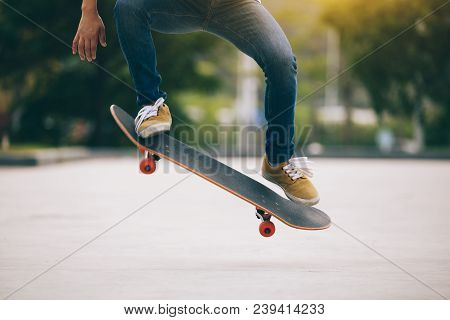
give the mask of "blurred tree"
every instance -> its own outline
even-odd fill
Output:
[[[363,58],[351,71],[368,91],[373,107],[380,116],[383,111],[402,116],[413,116],[417,125],[416,134],[420,140],[421,129],[426,123],[428,143],[446,145],[450,143],[450,88],[450,11],[448,0],[381,0],[368,2],[363,0],[324,0],[325,5],[324,19],[341,34],[342,51],[350,64]],[[425,117],[425,107],[427,100],[431,110],[432,117]],[[441,8],[432,14],[435,8]]]
[[[106,25],[108,47],[98,49],[97,62],[101,68],[72,56],[70,46],[80,18],[81,1],[72,1],[44,0],[37,2],[16,0],[8,6],[0,2],[0,93],[11,98],[0,100],[4,104],[0,109],[4,119],[13,119],[3,126],[11,131],[14,141],[25,142],[42,142],[54,145],[68,143],[69,132],[74,124],[84,123],[88,134],[82,142],[91,145],[115,144],[121,136],[111,120],[107,106],[114,103],[128,107],[128,110],[135,110],[135,97],[127,67],[117,41],[112,13],[115,0],[99,1],[99,11]],[[158,49],[159,68],[163,76],[163,88],[169,92],[187,90],[210,92],[218,89],[221,84],[216,73],[205,75],[196,69],[197,62],[203,59],[216,60],[222,58],[214,55],[217,46],[223,43],[219,39],[205,33],[198,33],[180,36],[155,34],[155,42]],[[176,102],[171,104],[179,120],[187,121]]]

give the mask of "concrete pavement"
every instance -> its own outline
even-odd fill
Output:
[[[110,158],[59,164],[50,166],[25,168],[0,168],[0,297],[15,299],[437,299],[450,296],[450,210],[448,206],[450,183],[450,162],[426,160],[390,160],[316,159],[317,176],[315,180],[323,198],[318,207],[329,214],[336,225],[325,231],[297,231],[276,221],[277,233],[270,239],[261,238],[251,206],[200,178],[169,165],[165,165],[153,176],[138,174],[136,160],[131,158]],[[254,172],[259,167],[257,159],[227,159],[233,166],[260,179]],[[58,265],[47,272],[43,272],[59,261]]]

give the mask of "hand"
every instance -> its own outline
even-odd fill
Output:
[[[86,59],[90,62],[96,59],[97,44],[100,43],[103,48],[107,46],[106,40],[105,27],[103,22],[101,18],[96,11],[87,13],[83,12],[78,28],[78,30],[73,41],[72,46],[72,52],[74,55],[78,52],[81,60],[83,61]]]

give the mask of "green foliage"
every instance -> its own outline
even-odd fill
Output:
[[[317,131],[318,141],[322,141],[324,145],[329,145],[333,146],[340,145],[363,146],[373,146],[374,144],[377,128],[373,126],[369,126],[353,125],[352,130],[352,135],[349,137],[344,137],[346,133],[344,125],[330,124],[325,125],[321,124],[316,128]]]
[[[96,63],[101,67],[81,61],[76,57],[72,56],[70,46],[76,31],[81,13],[81,1],[64,1],[50,0],[34,1],[16,0],[10,3],[21,15],[0,3],[0,95],[12,95],[12,100],[7,106],[0,109],[14,115],[16,125],[11,128],[13,142],[39,142],[56,145],[72,143],[82,143],[90,145],[107,145],[116,144],[120,135],[109,115],[108,106],[113,103],[123,106],[131,112],[136,112],[135,97],[127,67],[117,40],[112,12],[115,0],[99,1],[99,12],[106,26],[108,48],[99,48]],[[158,49],[159,68],[163,76],[163,89],[169,92],[188,90],[195,90],[201,92],[214,92],[222,86],[216,72],[202,73],[196,67],[199,61],[206,59],[213,61],[219,59],[214,52],[223,41],[204,33],[198,33],[180,36],[155,34],[155,42]],[[176,101],[169,101],[179,123],[187,121]],[[83,127],[77,131],[85,133],[74,139],[71,132],[74,127]],[[37,23],[30,23],[25,16]]]
[[[60,39],[64,44],[0,2],[0,135],[4,129],[3,124],[8,123],[13,142],[25,142],[55,145],[76,143],[94,145],[116,144],[124,139],[111,120],[107,106],[113,103],[120,105],[132,113],[136,113],[135,98],[129,73],[118,44],[112,15],[114,0],[99,0],[99,10],[106,26],[108,47],[99,49],[97,61],[101,68],[72,56],[69,46],[75,34],[80,16],[81,0],[69,1],[44,0],[38,1],[8,0],[12,6]],[[323,0],[318,2],[305,0],[264,1],[264,3],[286,32],[299,61],[299,96],[309,98],[299,106],[296,120],[299,125],[315,125],[314,139],[325,143],[343,143],[342,128],[323,128],[316,118],[314,108],[323,103],[323,90],[315,91],[325,82],[325,23],[335,28],[340,34],[344,61],[349,65],[365,56],[442,4],[446,0]],[[363,85],[370,97],[371,104],[379,114],[386,112],[395,116],[395,132],[409,135],[411,130],[409,120],[412,112],[419,107],[424,113],[427,142],[435,145],[450,144],[450,41],[450,4],[443,8],[368,57],[338,82],[343,86]],[[158,54],[158,64],[163,77],[162,88],[169,93],[169,103],[178,123],[194,121],[186,115],[189,106],[198,106],[206,112],[203,122],[216,123],[216,109],[232,105],[235,92],[235,66],[236,50],[228,43],[207,33],[168,35],[154,33]],[[353,137],[345,143],[372,144],[374,129],[354,127]],[[319,20],[321,9],[324,9],[323,19]]]
[[[435,144],[450,144],[450,89],[450,40],[450,6],[446,0],[380,0],[376,1],[350,0],[333,1],[327,1],[328,5],[323,18],[340,33],[343,54],[349,65],[362,59],[361,63],[357,64],[352,71],[369,93],[373,107],[380,115],[384,110],[395,115],[410,116],[413,111],[422,112],[425,99],[431,101],[434,115],[432,119],[426,118],[428,142]],[[432,14],[431,12],[446,2],[448,4]],[[438,134],[431,133],[437,130]]]

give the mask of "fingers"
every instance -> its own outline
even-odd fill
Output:
[[[99,36],[99,41],[102,47],[106,47],[107,45],[106,41],[106,37],[105,28],[103,28],[105,27],[101,28]]]
[[[79,37],[79,33],[77,32],[72,43],[72,53],[74,56],[77,52],[78,48]]]
[[[78,53],[82,61],[87,60],[91,62],[96,59],[96,55],[97,47],[99,42],[103,47],[107,47],[105,29],[103,26],[95,35],[86,37],[80,35],[78,31],[72,43],[72,53],[74,54]]]
[[[72,46],[72,51],[74,54],[78,51],[79,56],[82,61],[87,60],[91,62],[96,59],[96,55],[97,47],[98,40],[96,39],[89,40],[89,39],[80,38],[75,42],[75,39],[74,42]]]
[[[91,59],[90,61],[88,57],[88,59],[90,62],[96,59],[97,43],[98,42],[97,38],[90,40],[90,53]]]
[[[90,63],[92,60],[91,43],[91,40],[88,38],[86,39],[85,40],[85,52],[86,58]]]
[[[80,57],[80,58],[83,62],[86,58],[85,49],[85,42],[83,38],[80,38],[78,42],[78,53]]]

